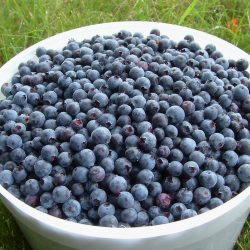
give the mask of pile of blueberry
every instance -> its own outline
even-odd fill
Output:
[[[15,196],[34,208],[54,216],[83,224],[111,227],[134,227],[163,224],[195,216],[223,204],[250,185],[250,106],[248,62],[244,59],[227,61],[212,43],[203,50],[190,34],[177,43],[155,29],[146,37],[139,33],[132,34],[128,31],[123,30],[112,36],[97,36],[78,42],[72,40],[60,51],[39,47],[36,51],[39,62],[29,61],[20,64],[18,73],[13,76],[11,82],[3,85],[1,89],[6,98],[0,102],[0,184]]]

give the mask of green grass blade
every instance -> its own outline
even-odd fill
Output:
[[[177,24],[181,25],[187,16],[190,15],[196,6],[199,0],[193,0],[191,4],[189,6],[185,11],[181,17],[179,23]]]

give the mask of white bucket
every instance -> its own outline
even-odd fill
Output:
[[[79,249],[90,250],[126,250],[130,249],[143,250],[213,250],[225,250],[232,249],[238,237],[250,210],[250,187],[223,205],[205,213],[189,219],[168,224],[156,226],[135,228],[106,228],[79,224],[59,219],[43,213],[27,205],[16,198],[0,186],[0,198],[8,209],[12,213],[33,249],[50,250],[58,249],[59,250]],[[146,35],[154,28],[158,28],[161,32],[161,34],[165,34],[175,41],[181,40],[187,34],[193,35],[196,41],[203,47],[208,43],[212,43],[224,54],[225,58],[239,59],[244,58],[250,62],[250,58],[248,54],[229,43],[216,37],[200,31],[180,26],[160,23],[148,22],[116,22],[89,26],[73,30],[56,35],[40,42],[23,51],[13,58],[0,68],[0,85],[9,81],[11,77],[17,70],[19,63],[36,58],[35,53],[36,48],[40,46],[53,49],[59,49],[66,45],[67,41],[72,38],[79,41],[85,38],[89,38],[95,35],[107,35],[115,33],[122,29],[130,30],[132,32],[138,31]]]

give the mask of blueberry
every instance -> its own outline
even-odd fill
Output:
[[[249,182],[250,180],[250,164],[244,164],[240,166],[237,171],[237,175],[239,179],[243,182]]]
[[[118,133],[115,133],[112,131],[113,132],[111,136],[111,138],[110,145],[114,148],[116,149],[122,147],[123,143],[123,139],[124,140],[122,135]]]
[[[210,190],[204,187],[197,187],[199,188],[195,189],[193,196],[194,200],[197,204],[197,205],[201,205],[201,206],[206,204],[211,198],[211,194]]]
[[[136,184],[131,188],[131,192],[135,199],[135,200],[140,201],[142,201],[146,199],[148,195],[148,190],[146,186],[142,184]]]
[[[195,112],[191,114],[191,119],[190,119],[194,124],[198,124],[202,122],[204,119],[204,110],[196,110],[198,111],[193,111]]]
[[[163,145],[159,147],[157,151],[157,155],[160,157],[168,158],[166,157],[168,157],[170,153],[170,148],[169,150],[168,146]]]
[[[94,142],[96,143],[94,144],[102,144],[109,143],[109,142],[111,138],[111,134],[109,130],[107,128],[103,127],[99,127],[97,128],[91,133],[91,137],[93,141]]]
[[[182,122],[184,120],[185,116],[184,110],[181,107],[177,106],[171,106],[167,111],[166,113],[168,117],[168,119],[170,123],[174,123],[174,124]]]
[[[85,211],[89,210],[92,206],[90,202],[90,199],[89,195],[85,194],[84,194],[80,197],[79,201],[82,209]]]
[[[165,138],[165,132],[163,128],[155,128],[153,132],[154,132],[155,138],[156,136],[157,141],[160,141],[164,140]],[[168,146],[168,142],[166,141],[167,142],[163,142],[163,143],[161,142],[162,145],[164,145],[164,143],[166,143],[165,147],[166,146]],[[166,140],[168,140],[167,138]]]
[[[13,149],[10,153],[10,159],[16,163],[20,164],[24,159],[25,159],[26,155],[25,151],[21,148],[15,148],[17,149]]]
[[[146,99],[141,95],[137,95],[133,96],[130,100],[130,102],[133,108],[144,108],[144,107],[146,103]]]
[[[90,168],[92,166],[94,166],[96,159],[95,155],[93,151],[89,149],[85,149],[81,150],[76,156],[75,159],[77,163],[82,165],[83,167]]]
[[[106,192],[102,189],[96,188],[98,189],[93,190],[90,194],[90,200],[91,204],[95,207],[97,207],[106,202],[107,200],[107,196]]]
[[[41,155],[44,160],[50,162],[54,162],[57,158],[59,153],[58,152],[57,148],[55,146],[51,145],[47,145],[43,147],[41,151]]]
[[[134,226],[138,227],[140,226],[144,226],[148,225],[149,221],[149,217],[147,213],[148,212],[143,211],[139,211],[141,212],[138,212],[136,220],[134,222]]]
[[[249,65],[248,61],[244,59],[240,59],[236,61],[236,66],[239,71],[243,71],[247,69]]]
[[[142,154],[141,152],[138,148],[134,147],[132,147],[128,148],[125,152],[125,155],[128,160],[132,162],[138,162],[140,159]]]
[[[161,193],[156,197],[156,201],[157,207],[158,205],[161,209],[165,210],[169,208],[171,204],[172,200],[172,198],[169,194],[165,193]]]
[[[152,132],[153,128],[152,130],[152,125],[151,123],[147,121],[143,121],[143,122],[138,123],[136,127],[137,133],[138,135],[142,135],[144,133],[148,132]]]
[[[144,108],[136,108],[134,109],[133,109],[132,113],[132,117],[133,121],[137,122],[141,122],[145,120],[146,116],[146,114],[144,110],[142,109]]]
[[[142,68],[137,67],[133,67],[129,72],[129,77],[130,77],[135,80],[139,78],[139,77],[143,77],[144,76],[144,72]]]
[[[125,158],[121,157],[123,158],[118,158],[115,162],[115,169],[118,174],[122,176],[128,176],[132,169],[132,165],[130,161]]]
[[[87,142],[86,137],[84,135],[80,134],[77,134],[73,135],[70,139],[70,148],[77,152],[81,151],[81,150],[85,149]]]
[[[169,159],[170,157],[170,160],[174,161],[178,161],[181,162],[183,158],[183,154],[181,150],[174,148],[170,151]]]
[[[105,171],[105,173],[109,173],[113,172],[114,168],[115,168],[114,164],[114,160],[110,157],[106,157],[105,159],[104,157],[100,163],[100,167],[101,165]]]
[[[182,55],[178,55],[174,58],[173,62],[175,66],[181,69],[185,68],[187,61],[186,57]]]
[[[104,144],[99,144],[95,146],[93,152],[94,150],[94,153],[96,157],[97,161],[101,161],[104,158],[108,156],[109,156],[109,148]]]
[[[40,189],[38,181],[34,179],[29,179],[25,182],[24,187],[25,193],[29,195],[36,195],[39,191]]]
[[[44,93],[43,96],[43,101],[45,104],[54,105],[57,101],[58,98],[56,92],[54,91],[48,91]],[[29,96],[28,97],[29,99]]]
[[[53,200],[57,203],[65,203],[68,199],[69,201],[70,195],[70,190],[65,186],[58,186],[53,189],[52,196]]]
[[[67,103],[66,106],[66,111],[69,115],[73,117],[77,115],[80,111],[80,107],[78,102],[69,102],[71,103]]]
[[[40,196],[40,202],[41,206],[42,206],[47,209],[52,208],[52,207],[54,204],[54,203],[51,193],[46,192],[44,193]]]
[[[217,196],[224,202],[225,202],[231,199],[232,197],[232,193],[231,189],[227,186],[222,185],[218,190],[218,194]]]
[[[249,95],[249,91],[247,87],[242,84],[240,84],[236,86],[233,90],[233,96],[236,101],[244,101],[247,97]]]
[[[194,151],[189,155],[189,159],[192,163],[193,162],[197,163],[200,168],[202,165],[205,161],[205,156],[202,152],[198,151]],[[189,169],[189,166],[187,166],[185,167],[184,167],[184,171],[188,171],[186,172],[189,176],[191,174],[189,170],[186,170],[185,169],[187,167]],[[193,172],[192,174],[196,175],[197,171],[190,171]],[[185,166],[185,164],[183,165]],[[196,167],[195,168],[196,170]]]
[[[83,194],[84,192],[84,188],[82,184],[80,183],[74,183],[71,187],[71,191],[74,196],[79,196]]]
[[[134,223],[137,218],[137,213],[135,209],[130,207],[131,208],[126,208],[122,210],[121,215],[121,221],[126,223],[130,224]]]
[[[129,115],[131,113],[132,109],[129,105],[125,104],[123,104],[119,106],[117,111],[122,115]]]
[[[20,136],[24,137],[25,134],[27,134],[26,127],[24,124],[20,123],[16,123],[11,129],[11,133],[20,135]]]
[[[100,217],[101,218],[107,215],[114,215],[115,213],[115,208],[113,204],[107,202],[102,204],[101,204],[98,209],[98,214]]]
[[[228,115],[224,114],[220,114],[216,120],[216,126],[217,126],[221,129],[223,129],[229,127],[229,126],[231,122],[230,117]]]
[[[10,170],[4,170],[0,172],[0,184],[5,188],[9,188],[14,182],[14,180],[12,174]]]
[[[159,106],[158,102],[154,100],[149,100],[146,102],[145,109],[146,113],[150,116],[152,116],[156,114],[157,114],[157,111],[158,113],[160,107]]]
[[[213,134],[214,132],[215,134],[216,126],[217,122],[216,124],[211,120],[205,119],[207,120],[203,120],[201,123],[200,128],[204,131],[207,136],[209,136]]]
[[[214,120],[216,119],[218,115],[218,111],[215,106],[212,105],[207,107],[204,109],[204,118],[210,120]]]
[[[8,136],[6,140],[6,145],[9,149],[13,150],[22,146],[22,139],[19,135],[13,134],[9,136]]]
[[[216,197],[215,197],[211,199],[207,205],[209,209],[212,209],[217,207],[223,204],[223,201],[220,199]]]
[[[174,81],[181,80],[182,76],[183,76],[183,72],[178,68],[176,67],[172,67],[170,72],[170,76],[172,77]]]
[[[20,199],[21,195],[21,193],[18,186],[14,185],[12,185],[8,188],[7,189],[8,193],[9,192],[17,198]]]
[[[234,138],[230,137],[225,137],[224,140],[224,145],[222,149],[225,151],[229,151],[227,150],[232,151],[230,150],[234,151],[237,147],[237,142]]]
[[[167,168],[168,173],[172,176],[173,176],[177,177],[181,175],[183,170],[183,166],[180,162],[176,161],[171,161],[173,162],[170,162]]]
[[[113,215],[106,215],[99,220],[99,225],[103,227],[118,227],[118,223],[117,218]]]
[[[197,188],[198,184],[198,182],[196,178],[194,177],[189,178],[191,179],[186,180],[183,184],[183,186],[189,190],[193,190],[192,191]]]
[[[202,172],[201,173],[199,176],[199,181],[202,186],[210,189],[211,188],[215,186],[217,182],[217,177],[215,173],[209,170],[206,170]]]
[[[56,119],[56,118],[58,114],[57,109],[53,106],[47,106],[46,108],[45,106],[44,112],[44,116],[45,114],[46,119]]]
[[[122,133],[125,137],[133,135],[135,131],[133,126],[129,125],[125,125],[122,129]]]
[[[210,170],[214,172],[218,171],[220,167],[220,165],[218,161],[212,158],[207,158],[205,161],[204,166],[206,170]]]
[[[53,181],[53,177],[51,176],[46,176],[42,178],[41,178],[39,182],[41,190],[46,191],[50,191],[52,190],[54,186]]]
[[[24,202],[28,205],[32,207],[37,207],[39,203],[39,199],[37,195],[27,195],[24,200]]]
[[[199,172],[199,168],[198,164],[194,161],[189,161],[185,163],[183,167],[183,170],[186,175],[190,177],[192,177],[196,176]]]
[[[27,102],[27,97],[26,93],[23,92],[23,91],[19,91],[14,95],[13,99],[13,103],[20,106],[24,106]]]
[[[194,151],[196,146],[196,142],[193,139],[189,138],[186,138],[182,139],[182,140],[180,144],[180,148],[184,154],[189,155]]]
[[[80,214],[81,210],[81,206],[79,202],[78,201],[73,199],[69,199],[69,200],[65,202],[62,206],[62,210],[64,214],[68,217],[76,217]]]
[[[147,169],[151,170],[154,169],[155,165],[155,161],[154,157],[151,156],[153,155],[147,154],[143,154],[140,159],[139,163],[141,168],[143,169]]]
[[[206,207],[202,207],[198,212],[198,214],[201,214],[206,212],[210,210],[210,209]]]
[[[221,156],[222,160],[226,165],[226,166],[231,168],[232,167],[236,166],[236,165],[238,162],[238,156],[234,151],[230,150],[226,151],[225,151],[222,156],[222,158]]]
[[[119,176],[115,176],[115,177],[111,179],[111,180],[108,184],[110,190],[115,194],[119,194],[121,192],[126,190],[127,188],[127,182],[123,177]]]
[[[140,171],[137,175],[137,182],[143,184],[147,186],[148,185],[152,182],[153,182],[154,178],[154,174],[148,169],[144,169]]]
[[[174,203],[170,208],[170,211],[173,216],[175,219],[179,219],[181,218],[181,214],[187,209],[185,205],[182,203],[176,202],[178,203]]]
[[[169,222],[168,218],[162,215],[155,217],[150,223],[150,225],[155,226],[153,225],[158,225],[165,224],[169,223]]]
[[[36,66],[36,71],[39,73],[46,73],[50,71],[51,69],[51,67],[49,63],[45,61],[43,62],[39,62]]]
[[[105,172],[103,168],[99,166],[94,166],[90,168],[89,173],[89,179],[93,182],[101,182],[105,177]]]
[[[102,114],[98,119],[98,122],[103,126],[109,129],[113,129],[115,127],[116,123],[116,119],[114,115],[108,113],[104,113],[106,114]]]
[[[96,93],[93,97],[92,99],[93,101],[94,106],[102,108],[106,106],[108,103],[108,99],[107,95],[106,95],[103,93]]]
[[[245,139],[241,139],[239,142],[239,150],[241,154],[245,154],[250,155],[250,139],[243,138]]]
[[[182,203],[186,205],[190,203],[192,201],[193,197],[193,192],[185,188],[183,188],[179,190],[176,195],[177,200]]]
[[[118,195],[117,200],[118,205],[122,208],[133,208],[134,204],[134,199],[131,193],[124,191],[123,191]]]
[[[148,212],[149,218],[153,219],[158,216],[163,214],[163,212],[160,207],[156,206],[151,206],[148,210]]]
[[[36,55],[39,57],[43,55],[46,55],[47,54],[47,50],[43,47],[38,47],[36,50]]]
[[[151,84],[148,78],[144,77],[140,77],[136,79],[135,83],[134,87],[135,85],[135,88],[137,88],[143,91],[146,91],[150,89]]]
[[[52,170],[52,165],[50,163],[43,160],[39,160],[35,163],[34,167],[34,171],[36,175],[37,176],[41,178],[46,176],[50,174]]]
[[[169,193],[172,193],[176,191],[180,188],[181,182],[180,184],[180,179],[177,177],[168,176],[165,180],[162,185],[164,190]]]
[[[157,141],[155,135],[149,132],[146,132],[142,134],[139,139],[139,144],[142,149],[143,150],[147,152],[152,150],[155,146],[156,148],[156,143]]]
[[[18,115],[16,111],[14,110],[4,110],[3,113],[3,118],[5,122],[10,121],[16,121],[16,120],[18,117]]]
[[[45,121],[45,117],[44,114],[39,111],[35,111],[31,113],[29,117],[29,123],[30,123],[32,127],[37,128],[41,128],[43,125]]]
[[[79,166],[79,167],[74,168],[74,170],[72,172],[72,179],[76,182],[82,183],[86,183],[88,179],[88,175],[89,171],[87,168]]]
[[[181,218],[182,220],[185,219],[193,217],[197,215],[197,212],[195,210],[191,209],[188,209],[184,210],[181,214]]]

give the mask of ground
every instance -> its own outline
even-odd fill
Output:
[[[113,0],[92,0],[94,1],[83,0],[0,0],[0,65],[4,63],[20,51],[29,46],[45,38],[60,32],[79,27],[97,23],[105,22],[131,20],[138,20],[155,21],[178,24],[205,31],[218,36],[232,43],[250,53],[250,0],[206,0],[200,1],[196,0],[190,1],[185,0],[181,1],[171,0],[125,0],[121,1]],[[0,250],[16,250],[21,249],[25,250],[30,249],[21,234],[12,218],[5,208],[0,203]],[[250,224],[246,223],[245,227],[235,248],[238,250],[246,250],[250,249]]]

